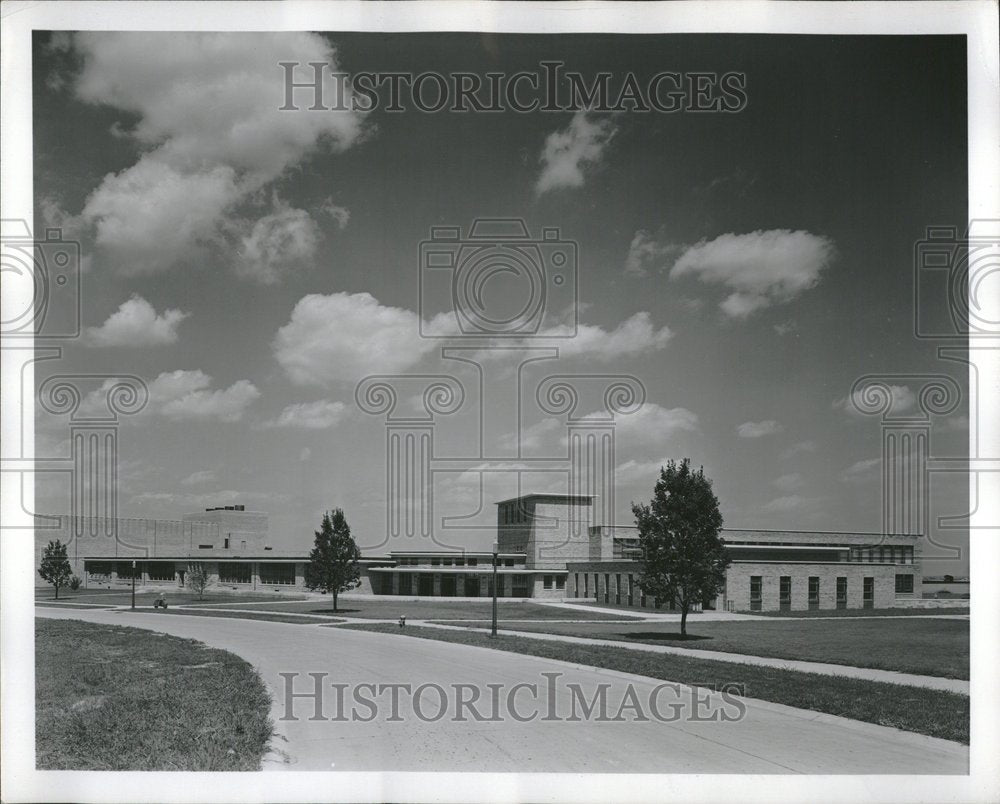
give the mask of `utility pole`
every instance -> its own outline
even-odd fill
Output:
[[[497,584],[498,578],[498,566],[499,544],[494,542],[493,549],[493,563],[492,586],[492,622],[491,637],[495,638],[497,636],[498,602],[498,588]]]
[[[137,563],[134,559],[132,562],[132,578],[131,601],[131,609],[134,610],[135,608],[135,595],[136,575],[136,571]]]

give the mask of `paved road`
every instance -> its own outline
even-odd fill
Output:
[[[536,658],[453,644],[319,626],[116,611],[65,610],[38,607],[36,616],[131,625],[196,639],[238,653],[257,667],[272,693],[277,736],[265,769],[373,771],[673,772],[804,773],[967,773],[968,748],[954,743],[751,700],[741,720],[724,721],[740,713],[732,701],[700,691],[697,704],[690,688],[671,689],[649,679]],[[588,720],[567,723],[574,684],[589,702],[601,683],[608,685],[608,717],[615,717],[623,701],[635,703],[624,711],[625,722]],[[357,686],[407,684],[414,690],[426,683],[441,685],[450,697],[442,719],[428,723],[440,713],[440,699],[434,688],[425,688],[417,706],[402,687],[394,713],[390,687],[378,692]],[[313,692],[311,673],[323,674],[321,717],[316,719],[314,698],[293,700],[291,713],[286,712],[284,673],[296,673],[294,691]],[[455,684],[470,685],[461,694],[469,701],[476,686],[483,696],[472,708],[487,719],[499,713],[500,721],[476,722],[470,709],[463,710],[465,721],[456,722]],[[370,722],[332,721],[341,711],[368,719],[372,710],[353,696],[363,689],[361,699],[375,699],[378,713]],[[333,683],[344,685],[344,707],[339,707]],[[539,693],[534,703],[530,689],[514,687],[523,682],[536,684]],[[552,705],[559,720],[543,722]],[[646,723],[632,720],[637,711],[650,718]],[[546,689],[551,682],[557,686],[551,701]],[[542,673],[561,673],[554,682]],[[535,714],[531,723],[514,720]]]

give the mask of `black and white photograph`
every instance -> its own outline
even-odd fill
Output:
[[[2,743],[4,801],[998,801],[998,661],[1000,594],[1000,179],[997,2],[951,3],[359,3],[10,2],[3,5],[2,288]]]

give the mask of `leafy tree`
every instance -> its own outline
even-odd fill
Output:
[[[40,566],[38,572],[42,579],[55,587],[55,599],[58,599],[58,593],[60,586],[65,586],[73,575],[73,571],[67,556],[67,545],[62,544],[60,540],[49,541],[43,552]]]
[[[650,505],[632,503],[645,563],[638,583],[647,595],[653,595],[662,600],[675,600],[681,612],[681,634],[685,637],[687,616],[693,605],[715,596],[724,587],[726,570],[731,561],[719,534],[723,524],[718,501],[712,490],[711,480],[705,477],[703,470],[691,471],[689,458],[678,464],[672,460],[661,470]]]
[[[199,595],[199,600],[203,599],[204,592],[211,584],[211,577],[204,563],[200,562],[193,562],[188,564],[185,581],[187,587]]]
[[[310,555],[309,563],[305,569],[305,584],[311,590],[319,590],[332,594],[333,611],[336,612],[339,593],[358,587],[360,583],[359,550],[351,535],[350,528],[341,509],[337,508],[332,512],[325,513],[322,522],[321,531],[315,532],[315,543]]]

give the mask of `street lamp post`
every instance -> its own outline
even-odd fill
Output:
[[[497,634],[498,604],[498,590],[497,586],[498,574],[498,566],[499,544],[494,542],[493,549],[493,563],[492,586],[492,620],[491,637],[495,638]]]
[[[132,562],[132,578],[131,601],[131,609],[134,610],[135,608],[135,583],[137,562],[134,559]]]

